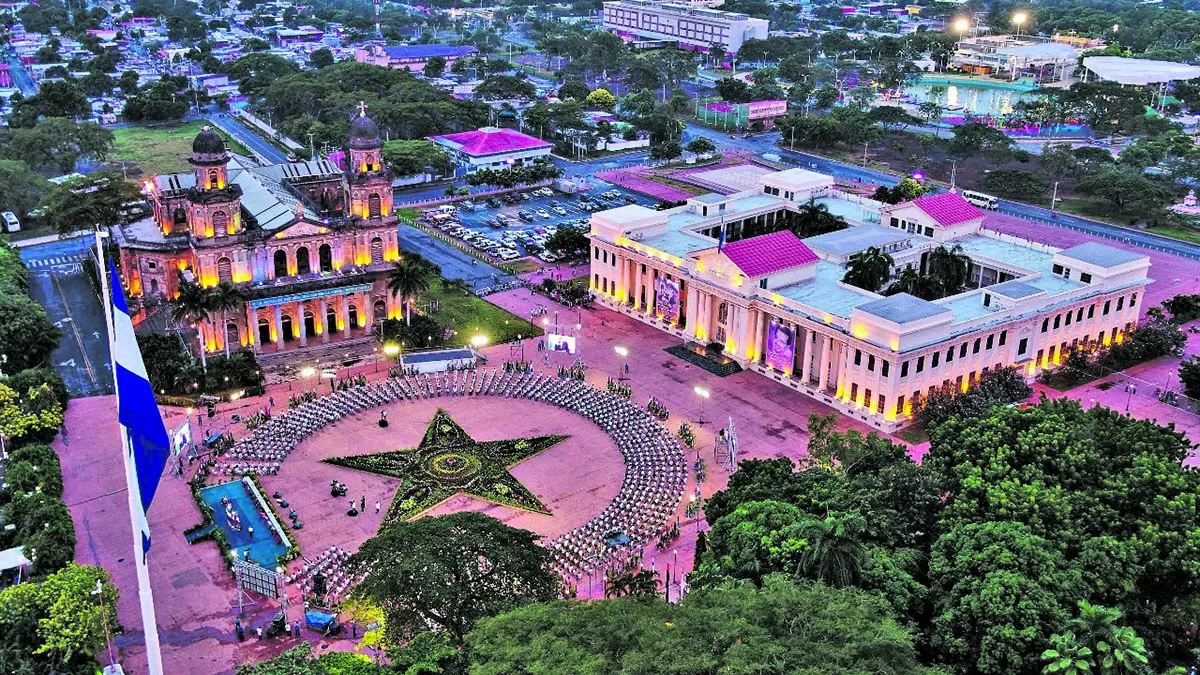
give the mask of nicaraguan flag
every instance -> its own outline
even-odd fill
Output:
[[[721,253],[726,240],[726,232],[724,223],[722,223],[719,235],[717,253]]]
[[[133,471],[130,489],[135,490],[141,506],[140,513],[136,514],[136,520],[141,529],[144,555],[150,549],[150,534],[146,513],[153,499],[170,452],[170,442],[153,393],[136,339],[132,322],[115,268],[109,260],[110,287],[112,292],[114,338],[112,355],[118,395],[118,417],[124,433],[128,434]]]

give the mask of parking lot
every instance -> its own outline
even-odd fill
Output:
[[[547,188],[520,193],[510,193],[470,204],[459,203],[458,208],[440,207],[443,215],[435,215],[436,209],[426,213],[431,225],[502,260],[510,260],[532,255],[546,262],[554,262],[554,255],[541,252],[541,244],[560,227],[587,228],[593,212],[635,203],[650,207],[654,207],[654,200],[601,182],[597,188],[571,195],[562,194]]]

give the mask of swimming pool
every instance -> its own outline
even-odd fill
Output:
[[[1016,102],[1034,100],[1039,96],[1030,93],[1035,87],[1029,84],[997,82],[962,78],[934,77],[923,77],[919,82],[906,88],[905,96],[917,104],[935,99],[952,114],[966,112],[978,115],[988,114],[1001,115],[1013,112]]]
[[[272,524],[265,519],[259,503],[251,493],[246,480],[237,480],[201,489],[200,494],[205,503],[212,508],[215,526],[221,530],[229,542],[231,549],[241,556],[248,550],[250,561],[272,569],[287,550],[288,543],[279,537]],[[237,513],[242,527],[240,531],[233,529],[226,515],[225,498],[230,501],[233,511]]]

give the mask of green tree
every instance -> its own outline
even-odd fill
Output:
[[[878,290],[890,276],[890,271],[894,261],[891,256],[882,252],[878,247],[870,247],[866,250],[850,255],[846,265],[846,272],[843,278],[842,282],[874,292]]]
[[[324,47],[313,51],[310,55],[310,62],[313,67],[319,70],[333,65],[335,62],[331,49]]]
[[[866,524],[862,517],[856,514],[844,517],[829,516],[823,520],[810,523],[802,530],[808,545],[800,556],[800,570],[803,575],[836,587],[853,586],[860,579],[864,558],[864,549],[861,539],[866,529]]]
[[[696,154],[710,154],[716,150],[716,144],[711,140],[702,136],[697,136],[686,145],[686,151]]]
[[[48,673],[52,672],[69,673],[93,672],[97,667],[93,654],[103,646],[107,632],[116,632],[116,608],[118,592],[102,568],[71,564],[40,582],[17,584],[0,591],[0,635],[4,637],[0,657],[10,672]]]
[[[1043,652],[1042,659],[1047,662],[1042,671],[1045,675],[1088,675],[1092,674],[1093,653],[1090,648],[1079,644],[1074,634],[1069,632],[1052,636],[1051,641],[1053,647]]]
[[[940,281],[945,290],[945,295],[952,295],[961,292],[969,281],[971,261],[960,245],[955,244],[950,248],[940,245],[930,252],[927,263],[927,271],[930,276]]]
[[[227,325],[226,316],[228,311],[242,309],[246,300],[241,292],[229,281],[222,281],[210,291],[208,305],[209,311],[220,312],[220,329],[224,333]],[[225,358],[230,357],[230,347],[228,339],[223,339]]]
[[[572,99],[582,101],[587,99],[590,95],[591,91],[584,82],[577,80],[571,80],[566,82],[559,88],[558,97],[563,100]],[[615,105],[615,96],[613,102]]]
[[[177,322],[188,322],[195,328],[198,340],[202,370],[207,371],[207,361],[204,328],[209,322],[209,315],[213,308],[213,296],[208,290],[195,283],[180,283],[177,296],[170,301],[173,320]]]
[[[0,354],[7,356],[6,367],[13,370],[23,370],[43,365],[59,342],[62,333],[47,317],[44,309],[26,294],[0,293]]]
[[[527,531],[511,528],[488,516],[472,512],[463,512],[445,516],[422,518],[414,522],[400,522],[385,527],[346,562],[349,570],[370,572],[353,591],[353,596],[367,598],[383,608],[390,643],[399,644],[402,638],[434,628],[447,631],[459,644],[480,620],[513,609],[527,602],[542,602],[556,598],[559,583],[548,569],[552,557],[547,549],[536,544],[536,536]]]
[[[452,163],[442,147],[428,140],[408,140],[385,141],[382,151],[382,158],[395,175],[406,176],[422,173],[428,170],[436,174],[447,175],[453,171]]]
[[[141,200],[140,192],[136,184],[125,180],[120,174],[110,171],[100,171],[88,176],[72,179],[50,190],[39,203],[39,208],[44,209],[44,220],[62,235],[96,224],[105,226],[122,223],[121,212],[127,202]]]
[[[651,146],[649,154],[651,160],[660,160],[668,162],[681,156],[682,154],[682,148],[678,141],[668,140]]]
[[[751,101],[750,90],[750,86],[744,81],[740,79],[730,77],[726,77],[719,80],[714,84],[718,94],[724,100],[731,103],[745,103]]]
[[[446,66],[446,62],[445,58],[438,56],[434,56],[427,59],[422,72],[428,78],[439,78],[444,73]]]
[[[1013,145],[1012,141],[1003,131],[981,123],[971,122],[963,125],[956,126],[953,131],[953,137],[947,145],[947,152],[953,157],[961,161],[969,157],[984,154],[997,158],[1004,158],[1011,154]]]
[[[423,264],[423,259],[413,260],[414,256],[410,254],[394,264],[388,276],[387,289],[394,296],[399,296],[404,305],[406,325],[411,323],[411,303],[415,298],[429,289],[431,278],[431,270]]]
[[[1077,181],[1077,187],[1080,192],[1101,198],[1113,204],[1119,211],[1123,212],[1132,207],[1149,208],[1160,205],[1169,200],[1170,193],[1148,178],[1140,171],[1110,167],[1085,176]]]
[[[557,231],[546,240],[545,249],[559,254],[574,257],[587,252],[590,247],[590,240],[583,228],[560,227]]]
[[[750,672],[821,673],[835,671],[849,675],[912,675],[932,672],[918,664],[911,634],[896,624],[881,597],[853,589],[838,589],[820,584],[797,584],[780,575],[766,578],[762,587],[729,584],[710,590],[695,590],[674,606],[658,600],[623,598],[588,603],[568,602],[529,605],[485,621],[469,636],[467,646],[473,675],[528,675],[534,673],[571,673],[618,674]]]
[[[604,110],[613,111],[616,106],[616,97],[606,89],[598,88],[586,95],[586,101],[588,105]]]
[[[815,91],[815,103],[818,108],[823,109],[831,109],[840,96],[840,92],[836,86],[830,84],[826,84]]]

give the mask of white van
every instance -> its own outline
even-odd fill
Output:
[[[0,216],[3,219],[5,231],[10,232],[15,232],[20,231],[20,224],[18,219],[13,212],[2,212]]]
[[[967,190],[963,190],[960,195],[969,203],[979,208],[993,210],[998,209],[998,201],[997,197],[983,193]]]

